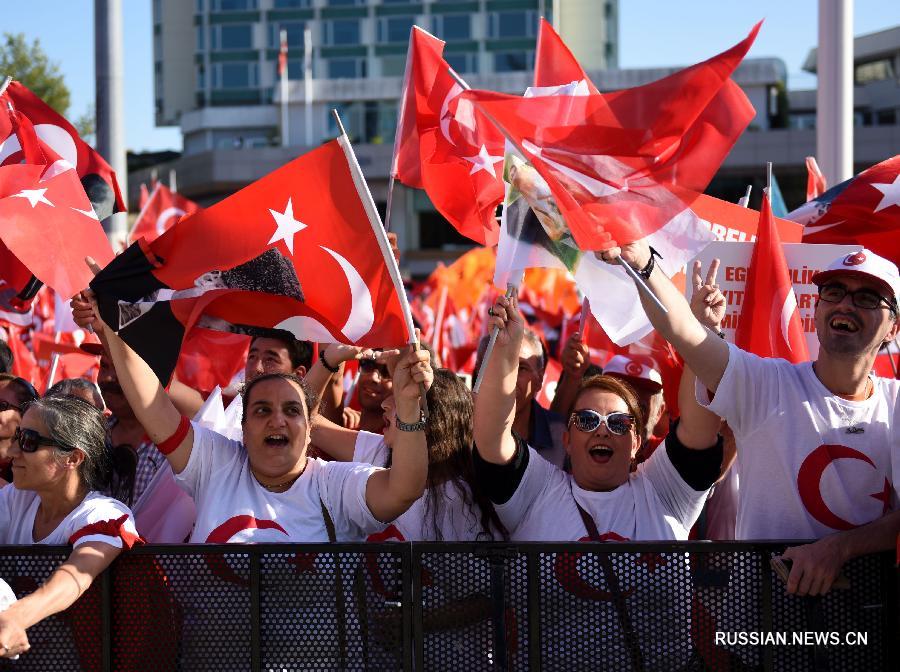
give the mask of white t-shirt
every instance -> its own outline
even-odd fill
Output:
[[[403,541],[471,541],[488,540],[480,528],[480,512],[477,507],[466,507],[464,495],[453,481],[438,485],[436,491],[430,497],[428,491],[390,525],[397,532],[389,538]],[[361,431],[357,435],[353,458],[353,462],[365,463],[382,467],[387,465],[389,450],[382,435]],[[437,532],[435,531],[432,515],[433,507],[437,507]],[[387,532],[377,535],[379,541],[384,540]]]
[[[366,482],[378,469],[369,465],[332,462],[309,458],[304,474],[287,490],[278,494],[264,489],[251,473],[247,454],[242,443],[230,439],[193,422],[194,440],[188,464],[181,473],[175,475],[176,481],[195,501],[197,518],[190,541],[194,543],[297,542],[329,541],[320,501],[324,503],[334,522],[337,541],[363,541],[368,535],[383,529],[385,525],[374,518],[365,501]]]
[[[101,542],[117,548],[129,548],[140,540],[135,527],[132,513],[128,507],[116,500],[92,491],[66,516],[52,532],[42,539],[35,541],[33,537],[34,522],[41,500],[35,491],[21,490],[12,485],[0,488],[0,544],[17,545],[72,545],[76,547],[89,542]]]
[[[864,401],[847,401],[832,394],[818,379],[810,362],[794,365],[782,359],[762,359],[729,344],[729,361],[713,401],[705,405],[707,394],[698,384],[698,401],[727,420],[735,436],[741,471],[736,539],[796,539],[819,538],[840,530],[848,530],[878,518],[897,507],[896,485],[891,485],[891,453],[900,454],[900,406],[897,402],[900,382],[873,376],[874,394]],[[859,433],[847,433],[849,425],[865,429]]]
[[[522,481],[509,501],[494,506],[515,541],[589,541],[589,536],[575,502],[591,515],[603,541],[685,540],[703,506],[708,490],[694,491],[677,472],[663,444],[621,486],[610,492],[586,491],[577,485],[572,477],[539,457],[531,448]],[[542,625],[544,656],[552,660],[567,656],[574,640],[586,657],[579,658],[597,669],[627,669],[630,664],[612,592],[599,555],[554,554],[541,564],[542,613],[557,615]],[[645,553],[612,555],[612,565],[621,591],[627,596],[626,603],[646,665],[652,669],[675,669],[686,662],[691,652],[690,633],[691,580],[687,556]],[[585,630],[583,623],[595,624]]]

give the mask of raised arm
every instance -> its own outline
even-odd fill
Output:
[[[516,445],[511,431],[515,414],[515,389],[518,372],[519,354],[524,333],[524,324],[518,308],[517,298],[508,299],[502,295],[490,310],[492,314],[489,324],[489,329],[500,328],[492,356],[483,363],[483,377],[479,391],[475,396],[474,425],[474,440],[479,454],[487,462],[497,464],[507,464],[515,457]]]
[[[563,370],[557,385],[554,397],[549,409],[567,418],[570,413],[586,370],[590,364],[589,347],[583,342],[581,333],[575,332],[566,343],[561,358]]]
[[[123,550],[102,542],[86,542],[74,549],[69,557],[37,590],[16,602],[0,614],[0,642],[4,647],[0,652],[1,657],[10,657],[25,652],[29,647],[26,630],[47,617],[67,609],[89,588],[93,581]]]
[[[692,449],[705,449],[715,445],[722,421],[720,417],[701,406],[697,401],[695,387],[696,377],[689,366],[685,365],[680,383],[678,400],[681,419],[677,428],[678,438],[683,445]],[[716,284],[716,277],[720,262],[716,258],[711,264],[704,281],[702,278],[700,261],[695,262],[692,269],[692,279],[694,290],[690,305],[693,314],[703,326],[715,333],[720,333],[721,323],[726,310],[726,301]]]
[[[399,431],[392,447],[392,464],[389,469],[377,471],[369,477],[366,489],[366,502],[374,517],[383,522],[390,522],[409,508],[424,492],[428,468],[428,454],[424,428],[416,431]],[[414,350],[410,345],[387,365],[392,369],[393,391],[396,415],[399,422],[410,424],[419,422],[423,399],[422,387],[429,388],[433,380],[433,372],[430,365],[430,356],[427,350]]]
[[[149,366],[107,325],[103,322],[91,293],[87,290],[72,300],[73,313],[78,313],[79,319],[91,325],[104,341],[116,371],[119,383],[136,417],[152,441],[159,447],[174,436],[179,428],[182,416]],[[186,435],[176,446],[164,451],[174,472],[179,473],[187,466],[193,442],[193,429],[189,426]]]
[[[646,283],[669,312],[664,313],[639,289],[641,303],[652,325],[667,340],[671,343],[704,385],[713,392],[717,389],[728,362],[728,347],[722,340],[702,326],[692,313],[689,304],[667,276],[655,265]],[[618,263],[617,259],[620,255],[633,269],[644,270],[649,264],[651,255],[648,243],[643,239],[620,248],[616,247],[597,253],[599,258],[610,263]]]

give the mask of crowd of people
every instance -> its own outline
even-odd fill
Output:
[[[848,559],[893,547],[900,531],[897,492],[891,484],[900,456],[892,421],[899,411],[900,383],[871,373],[880,348],[897,336],[900,278],[896,265],[866,250],[840,259],[812,279],[820,287],[814,317],[820,348],[817,360],[798,365],[752,356],[720,337],[726,299],[715,283],[715,269],[693,268],[693,296],[688,300],[655,265],[653,253],[644,240],[596,254],[612,264],[620,256],[644,278],[666,310],[641,293],[643,307],[657,332],[684,358],[676,418],[664,407],[662,375],[654,366],[619,354],[600,369],[578,332],[561,344],[563,374],[549,409],[537,402],[547,361],[546,345],[528,325],[515,296],[498,298],[485,317],[497,340],[489,358],[483,338],[475,368],[484,381],[475,395],[457,372],[442,368],[427,344],[383,351],[336,344],[310,344],[281,331],[252,339],[238,412],[230,414],[230,429],[203,422],[204,397],[177,380],[164,389],[148,365],[103,321],[87,289],[71,302],[77,324],[98,334],[100,343],[85,348],[99,358],[99,381],[63,380],[41,396],[28,381],[0,372],[0,544],[70,544],[73,552],[44,584],[0,613],[0,656],[12,657],[29,650],[27,628],[73,604],[116,556],[138,543],[355,542],[370,540],[425,541],[663,541],[693,538],[814,540],[787,549],[788,593],[817,596],[829,591]],[[684,595],[654,593],[653,583],[596,607],[611,628],[620,628],[626,601],[670,624],[671,639],[636,642],[650,664],[689,648],[689,582],[683,582]],[[828,464],[848,455],[866,463],[866,468],[823,479]],[[359,363],[355,411],[341,384],[345,363]],[[606,561],[603,580],[614,593],[617,565]],[[705,527],[696,525],[705,508]]]

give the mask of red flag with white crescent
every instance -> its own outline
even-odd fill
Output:
[[[97,295],[103,318],[144,358],[162,380],[168,380],[174,368],[185,332],[193,326],[254,335],[286,330],[299,339],[353,344],[369,347],[397,347],[407,342],[406,318],[388,267],[394,260],[377,219],[373,221],[355,182],[341,138],[327,143],[294,160],[215,205],[191,215],[151,243],[137,241],[96,276],[91,284]]]
[[[201,210],[199,205],[187,198],[170,190],[165,184],[158,183],[137,218],[129,235],[130,244],[141,238],[148,243],[152,242],[175,224],[182,218]]]
[[[584,82],[588,91],[592,94],[598,94],[599,90],[588,77],[574,56],[547,20],[541,17],[535,57],[534,87],[551,87],[563,85],[575,82]]]
[[[759,356],[782,358],[794,363],[799,363],[809,359],[797,302],[778,232],[774,222],[768,195],[764,194],[760,212],[760,220],[747,277],[746,286],[735,341],[738,346]]]

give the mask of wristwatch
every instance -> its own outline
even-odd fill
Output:
[[[426,421],[424,411],[420,409],[420,416],[418,421],[414,423],[406,423],[400,420],[399,415],[395,419],[395,425],[400,431],[409,432],[414,432],[423,431],[426,425]]]

